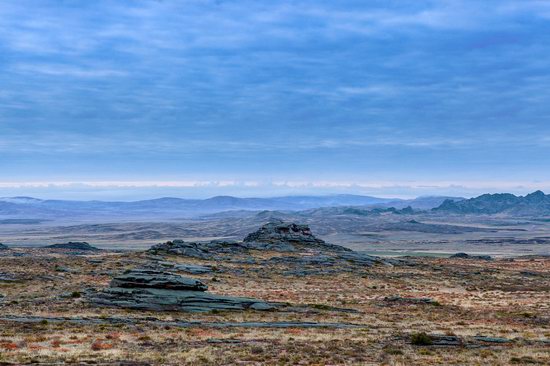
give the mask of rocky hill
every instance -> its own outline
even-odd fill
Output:
[[[44,248],[51,249],[67,249],[71,250],[88,251],[97,251],[101,250],[97,248],[90,245],[89,243],[85,242],[69,242],[67,243],[59,244],[55,244],[47,246]]]
[[[212,258],[222,254],[245,252],[252,250],[269,250],[281,252],[295,252],[305,250],[309,251],[314,250],[322,252],[344,252],[350,250],[341,246],[330,244],[314,236],[307,225],[300,225],[293,223],[285,222],[278,220],[274,220],[264,225],[254,232],[247,235],[243,241],[231,241],[215,240],[208,242],[187,242],[180,240],[175,240],[153,246],[149,251],[156,254],[160,253],[182,255],[194,257],[203,259]]]
[[[308,226],[277,220],[263,225],[256,231],[247,235],[243,241],[225,241],[215,240],[208,242],[186,242],[181,239],[155,245],[149,249],[148,253],[156,255],[173,255],[196,258],[206,260],[227,260],[232,255],[248,255],[253,251],[270,251],[293,254],[270,259],[288,264],[290,263],[299,267],[310,264],[317,265],[332,265],[336,263],[355,264],[362,266],[369,266],[377,264],[393,265],[400,263],[399,261],[377,257],[354,251],[342,246],[328,243],[314,236]]]
[[[438,207],[432,210],[438,212],[464,214],[496,214],[503,213],[523,216],[538,215],[550,215],[550,195],[546,195],[541,191],[537,191],[525,196],[517,196],[508,193],[498,194],[485,194],[478,197],[460,201],[455,201],[447,200]]]
[[[286,210],[293,211],[324,207],[377,205],[384,204],[395,199],[356,195],[341,194],[337,195],[315,196],[291,196],[260,198],[244,198],[228,196],[218,196],[206,199],[185,199],[169,197],[129,202],[89,201],[52,200],[43,200],[30,197],[10,197],[0,198],[0,219],[59,219],[72,220],[90,218],[147,218],[152,219],[180,217],[190,217],[226,211],[241,210],[253,211],[272,210]]]

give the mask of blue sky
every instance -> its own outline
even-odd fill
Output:
[[[217,194],[264,195],[322,192],[347,192],[399,196],[448,193],[470,195],[485,191],[508,191],[523,193],[539,188],[550,190],[550,2],[533,0],[435,1],[190,1],[89,1],[7,0],[0,3],[0,195],[29,192],[43,195],[124,196],[122,192],[133,191],[132,197],[162,194],[196,196]]]

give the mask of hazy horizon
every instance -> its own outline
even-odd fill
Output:
[[[65,183],[59,184],[39,184],[27,183],[16,185],[0,184],[0,198],[17,197],[31,197],[41,199],[80,200],[127,201],[133,201],[171,197],[187,199],[205,199],[217,196],[231,196],[243,198],[253,198],[258,197],[265,198],[287,196],[321,196],[345,194],[377,197],[382,198],[413,199],[418,197],[437,196],[447,196],[471,198],[486,193],[512,193],[518,195],[525,195],[537,190],[549,191],[539,185],[527,186],[492,187],[488,186],[472,187],[458,186],[408,186],[400,185],[386,186],[347,184],[329,184],[323,185],[300,182],[290,182],[274,184],[251,184],[251,182],[189,182],[184,186],[175,182],[153,185],[149,183],[143,184],[129,183],[116,185],[107,181],[99,184]]]

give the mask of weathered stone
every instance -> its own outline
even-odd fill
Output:
[[[206,328],[328,328],[339,329],[360,328],[364,328],[364,325],[349,323],[340,323],[306,322],[295,321],[277,322],[212,322],[190,321],[166,321],[160,320],[154,317],[139,318],[133,317],[54,317],[28,316],[21,316],[6,315],[0,316],[0,320],[25,324],[39,323],[45,321],[53,323],[92,324],[118,325],[122,324],[133,325],[137,325],[145,323],[160,326],[166,326],[182,328],[193,328],[197,327]]]
[[[111,282],[111,287],[130,288],[149,288],[173,290],[206,291],[208,287],[199,280],[191,279],[167,272],[163,272],[154,270],[142,269],[133,269],[135,270],[130,270],[121,275],[114,278]]]
[[[99,251],[101,250],[97,248],[90,245],[89,243],[85,242],[67,242],[69,243],[59,244],[55,244],[46,246],[45,248],[52,249],[66,249],[82,251]]]
[[[178,271],[184,272],[192,274],[201,274],[210,273],[214,270],[209,266],[204,266],[192,264],[185,264],[169,262],[165,261],[160,261],[162,262],[158,262],[158,265]]]
[[[241,243],[229,241],[213,241],[204,243],[196,242],[185,242],[181,240],[175,240],[155,245],[149,249],[149,253],[156,254],[167,254],[178,255],[202,259],[213,259],[217,254],[226,253],[233,253],[249,249]]]
[[[277,263],[289,265],[314,266],[331,266],[338,264],[361,266],[371,266],[376,264],[397,265],[405,262],[401,260],[380,258],[362,253],[337,245],[327,243],[315,237],[307,225],[300,225],[293,223],[288,223],[278,220],[264,225],[255,232],[246,236],[242,242],[216,240],[202,243],[196,242],[185,242],[181,240],[176,240],[156,245],[150,248],[148,252],[154,255],[168,254],[185,256],[209,260],[213,259],[220,260],[226,260],[246,264],[256,264],[255,260],[251,259],[246,262],[241,258],[235,259],[231,258],[231,254],[245,254],[252,250],[267,250],[297,254],[293,255],[272,258],[263,264],[270,264]],[[306,275],[308,271],[296,272],[301,275]]]
[[[88,297],[94,303],[98,305],[119,307],[142,310],[159,311],[173,311],[200,312],[216,310],[272,310],[275,306],[259,300],[248,298],[223,296],[206,293],[207,286],[200,281],[180,276],[172,273],[146,269],[134,269],[114,278],[111,282],[110,287],[102,291],[90,293]]]
[[[289,256],[273,257],[266,261],[265,260],[265,264],[279,264],[277,263],[285,264],[308,265],[313,265],[332,266],[337,261],[333,256],[323,255],[314,255],[312,256]]]
[[[169,290],[154,288],[126,288],[114,287],[107,289],[94,299],[94,303],[100,305],[113,306],[133,309],[157,311],[171,311],[202,312],[216,310],[238,310],[255,309],[260,310],[264,303],[266,308],[273,309],[263,302],[254,299],[248,298],[221,296],[207,293],[200,291],[191,291]]]
[[[246,236],[243,241],[248,244],[259,249],[267,249],[281,251],[293,251],[300,247],[304,247],[309,249],[320,248],[333,251],[351,251],[348,249],[340,246],[329,244],[313,235],[308,225],[300,225],[293,223],[288,223],[278,220],[265,224],[256,231]]]
[[[410,304],[430,304],[435,305],[440,303],[430,298],[405,298],[398,296],[390,296],[388,297],[384,297],[384,301],[389,302],[399,303]]]
[[[393,260],[387,259],[381,259],[383,258],[373,256],[358,252],[347,252],[338,254],[337,258],[344,260],[357,264],[361,265],[370,266],[377,264],[391,264]]]
[[[452,259],[469,259],[488,260],[492,260],[492,257],[488,255],[470,255],[466,253],[460,252],[449,257]]]
[[[496,337],[476,336],[474,336],[473,339],[480,342],[489,343],[507,343],[511,342],[511,340],[506,338]]]
[[[460,337],[452,335],[431,335],[432,344],[430,345],[434,346],[447,347],[453,346],[458,347],[463,346],[464,342],[463,341]]]
[[[4,272],[0,272],[0,281],[5,282],[14,282],[19,280],[17,276],[13,274]]]

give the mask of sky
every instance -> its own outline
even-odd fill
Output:
[[[486,192],[526,193],[537,189],[550,190],[550,1],[531,0],[345,1],[265,1],[225,0],[153,1],[5,0],[0,2],[0,196],[29,195],[48,197],[133,199],[166,195],[197,197],[225,194],[252,196],[303,194],[353,193],[398,197],[437,194],[471,196]]]

